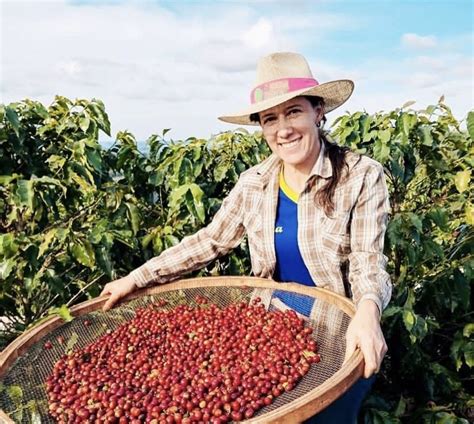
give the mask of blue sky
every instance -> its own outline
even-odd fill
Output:
[[[112,123],[113,132],[128,129],[141,140],[166,128],[171,128],[170,137],[177,139],[191,136],[204,137],[234,127],[217,121],[217,116],[240,110],[246,106],[253,82],[256,62],[262,55],[279,50],[296,51],[306,56],[319,82],[342,78],[352,78],[356,84],[354,95],[345,105],[328,115],[329,121],[347,111],[366,110],[370,112],[393,109],[410,100],[416,100],[415,109],[435,103],[442,94],[457,117],[462,120],[473,105],[473,5],[469,0],[385,0],[373,1],[345,0],[163,1],[116,0],[104,1],[82,0],[0,0],[1,32],[0,102],[8,103],[28,97],[50,104],[56,93],[73,98],[99,97],[104,101]]]

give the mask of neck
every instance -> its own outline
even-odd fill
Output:
[[[309,176],[310,176],[312,170],[318,159],[320,151],[320,144],[318,141],[318,145],[313,156],[309,160],[299,164],[295,164],[283,163],[283,175],[286,183],[290,188],[300,194],[304,189]]]

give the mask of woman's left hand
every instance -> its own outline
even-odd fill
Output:
[[[368,378],[379,371],[382,361],[387,350],[387,346],[380,325],[380,315],[378,307],[374,301],[370,300],[364,300],[359,305],[356,313],[350,323],[347,330],[346,337],[346,350],[345,361],[350,357],[357,347],[359,347],[364,357],[365,364],[364,377]]]

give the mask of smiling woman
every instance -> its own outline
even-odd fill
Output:
[[[275,53],[260,59],[257,70],[257,83],[251,93],[251,106],[240,113],[219,118],[226,122],[251,125],[260,124],[265,139],[274,154],[262,163],[242,173],[239,180],[209,225],[122,278],[106,285],[102,293],[111,295],[103,309],[108,309],[119,299],[139,287],[171,281],[190,271],[202,268],[212,260],[237,246],[247,233],[254,275],[282,282],[293,281],[304,285],[322,287],[352,298],[358,309],[346,333],[346,358],[359,346],[364,356],[365,364],[364,377],[349,392],[324,411],[311,419],[313,423],[355,422],[362,399],[372,384],[374,374],[378,371],[387,348],[380,326],[380,313],[387,305],[391,295],[390,279],[385,270],[386,259],[382,252],[389,205],[382,165],[373,160],[338,147],[328,141],[321,128],[325,114],[343,104],[353,92],[353,82],[348,80],[333,81],[321,84],[314,78],[304,57],[294,53]],[[298,305],[286,304],[302,314],[316,319],[313,303],[298,309]],[[283,303],[292,301],[276,294]]]

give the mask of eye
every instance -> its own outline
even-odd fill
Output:
[[[290,109],[287,113],[288,116],[293,116],[297,115],[302,111],[298,108],[294,108]]]
[[[273,116],[267,116],[263,117],[262,123],[265,124],[269,124],[275,121],[276,118]]]

